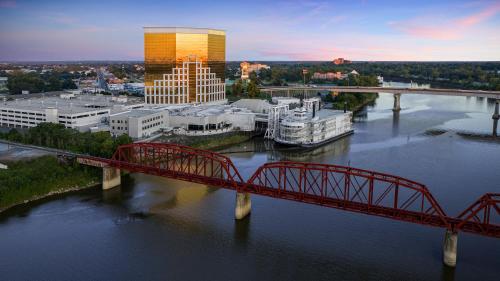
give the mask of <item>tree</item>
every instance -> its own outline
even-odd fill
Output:
[[[243,91],[243,87],[241,79],[238,79],[232,86],[232,94],[236,96],[240,96],[241,95]]]
[[[249,74],[249,78],[251,82],[252,80],[255,84],[260,85],[261,83],[261,82],[256,72],[254,71],[253,71]]]
[[[250,81],[250,82],[247,87],[248,96],[252,98],[258,97],[260,93],[260,91],[257,86],[257,85],[254,81]]]
[[[23,90],[27,90],[27,91],[36,93],[41,92],[45,89],[45,84],[38,74],[34,73],[28,73],[16,72],[10,75],[9,75],[8,79],[7,86],[11,94],[21,94]]]

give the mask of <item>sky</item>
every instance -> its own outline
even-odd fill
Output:
[[[348,1],[263,1],[259,0],[247,1],[185,0],[137,1],[108,1],[0,0],[0,61],[125,60],[143,60],[143,26],[207,27],[226,30],[226,60],[277,61],[317,60],[326,61],[338,57],[354,60],[377,61],[500,61],[500,0],[430,1],[425,0],[415,1],[352,0]]]

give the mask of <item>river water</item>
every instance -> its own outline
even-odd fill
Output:
[[[13,209],[0,217],[0,280],[351,280],[500,280],[500,239],[460,233],[458,241],[458,262],[455,271],[442,266],[442,243],[445,230],[304,204],[256,196],[252,196],[252,215],[246,220],[235,222],[234,217],[235,192],[200,185],[138,174],[123,178],[122,187],[105,192],[97,188],[55,198]],[[391,94],[381,94],[375,104],[356,117],[354,135],[311,151],[277,150],[260,140],[253,140],[227,150],[255,150],[263,152],[229,153],[245,180],[262,163],[281,159],[341,164],[398,175],[426,184],[447,214],[456,215],[486,192],[500,192],[500,143],[487,139],[462,137],[455,132],[491,134],[493,102],[486,99],[416,95],[402,95],[400,118],[393,118]],[[440,130],[446,133],[430,134],[429,130]]]

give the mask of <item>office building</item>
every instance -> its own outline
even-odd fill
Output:
[[[144,27],[145,76],[145,103],[150,104],[179,104],[202,103],[225,103],[225,31],[212,29],[196,28],[162,27]]]

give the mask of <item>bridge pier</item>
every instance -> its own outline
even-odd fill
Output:
[[[495,110],[493,116],[492,115],[493,123],[493,136],[496,137],[498,136],[497,130],[498,124],[498,122],[500,118],[499,107],[500,100],[496,100],[495,106]]]
[[[456,265],[457,255],[457,251],[458,233],[455,231],[447,229],[445,235],[445,237],[443,247],[443,260],[444,264],[450,267],[455,267]]]
[[[251,210],[251,202],[250,195],[249,193],[241,192],[237,192],[236,195],[235,217],[238,220],[245,218],[250,212]]]
[[[395,112],[399,112],[401,109],[400,104],[401,94],[399,93],[397,93],[393,95],[394,97],[394,102],[393,109],[391,109]]]
[[[112,167],[103,167],[103,174],[102,189],[105,190],[118,186],[121,184],[121,178],[120,169]]]

